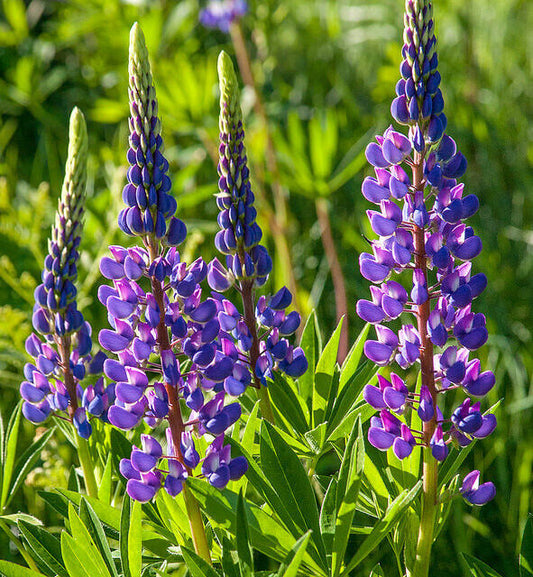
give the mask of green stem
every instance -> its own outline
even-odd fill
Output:
[[[427,577],[429,573],[432,543],[433,543],[435,521],[437,510],[437,502],[436,498],[437,492],[437,460],[432,456],[430,448],[425,448],[423,458],[423,480],[422,511],[419,528],[419,532],[415,560],[412,577]]]
[[[78,436],[77,440],[78,442],[78,456],[83,473],[86,488],[87,492],[90,497],[98,498],[98,487],[94,472],[94,465],[90,454],[88,441]]]
[[[27,564],[29,568],[35,571],[40,573],[40,571],[36,564],[24,547],[23,543],[15,536],[4,521],[0,520],[0,527],[7,535],[16,547]]]
[[[186,483],[183,484],[183,494],[188,517],[195,550],[198,555],[211,564],[210,552],[203,522],[198,502],[197,500],[191,492]]]
[[[261,412],[262,417],[274,425],[275,420],[269,396],[268,387],[262,386],[257,389],[257,396],[259,400],[259,404]]]

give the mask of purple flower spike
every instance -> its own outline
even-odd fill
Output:
[[[382,367],[396,362],[402,370],[418,365],[421,376],[420,394],[410,393],[402,378],[391,372],[390,381],[378,375],[378,387],[368,383],[363,390],[363,398],[373,408],[380,411],[380,417],[372,417],[368,437],[370,444],[383,451],[392,448],[397,458],[404,459],[410,455],[416,444],[413,434],[420,435],[420,445],[430,447],[434,461],[424,475],[447,458],[450,443],[465,448],[475,439],[489,436],[497,425],[494,415],[481,415],[481,404],[468,398],[450,415],[444,415],[437,404],[449,391],[463,392],[473,397],[483,397],[495,386],[495,377],[491,371],[482,371],[479,359],[470,360],[469,355],[488,341],[485,315],[473,311],[473,302],[487,287],[487,277],[482,273],[473,274],[472,261],[482,250],[482,241],[465,221],[478,211],[481,202],[475,194],[468,194],[459,179],[467,169],[467,162],[453,139],[446,133],[448,121],[444,111],[431,0],[405,0],[402,60],[391,111],[395,121],[407,127],[402,134],[391,126],[366,147],[365,155],[376,175],[364,178],[361,191],[366,200],[380,208],[366,211],[375,239],[369,240],[372,249],[359,255],[361,275],[373,284],[370,288],[371,297],[358,300],[356,307],[358,316],[376,327],[377,339],[365,341],[364,352],[369,360]],[[475,504],[483,504],[495,495],[491,482],[478,487],[479,471],[460,490],[466,499]],[[410,431],[408,427],[410,410],[405,411],[407,422],[402,422],[404,410],[415,407],[423,424],[423,431]],[[438,496],[424,479],[424,498],[436,503]],[[383,325],[400,318],[401,327],[396,334]],[[404,277],[396,282],[395,274]],[[410,295],[404,288],[410,284]]]
[[[491,482],[487,482],[479,486],[480,471],[474,470],[464,478],[460,491],[464,498],[470,503],[474,505],[484,505],[495,497],[496,491],[494,484]]]

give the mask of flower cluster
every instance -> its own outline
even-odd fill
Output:
[[[464,221],[477,212],[479,202],[476,195],[464,195],[464,185],[457,182],[466,170],[466,160],[451,137],[444,133],[446,123],[439,83],[431,1],[407,0],[401,78],[392,108],[394,119],[409,126],[407,136],[390,127],[366,148],[366,157],[375,170],[375,177],[367,177],[362,184],[362,195],[380,209],[367,211],[372,230],[380,238],[372,242],[372,252],[360,255],[361,274],[375,285],[371,287],[372,300],[359,300],[356,311],[362,319],[375,325],[377,340],[366,341],[364,350],[367,357],[382,367],[395,361],[403,370],[420,361],[422,369],[422,386],[418,393],[409,392],[404,380],[393,372],[389,379],[379,376],[378,387],[366,385],[364,398],[381,414],[373,418],[368,435],[370,443],[382,450],[392,449],[399,459],[407,457],[416,445],[429,446],[435,459],[442,462],[448,454],[450,442],[463,447],[474,439],[488,436],[496,426],[495,416],[481,413],[480,402],[473,402],[471,397],[483,397],[496,383],[491,371],[481,372],[479,359],[470,359],[470,353],[483,345],[488,339],[485,316],[472,310],[472,302],[486,288],[487,280],[483,273],[473,274],[471,260],[481,252],[481,240]],[[437,396],[460,388],[469,396],[453,413],[450,419],[445,419],[437,405]],[[477,478],[470,482],[468,476],[461,494],[472,503],[480,505],[495,494],[491,483],[477,487]],[[424,432],[411,431],[398,417],[408,407],[415,408],[424,424]],[[381,324],[399,318],[403,313],[413,315],[415,323],[402,325],[398,333]],[[395,280],[389,280],[392,273],[410,275],[411,291]]]
[[[269,299],[262,295],[255,303],[253,291],[265,283],[272,268],[272,261],[266,248],[259,244],[263,234],[256,220],[256,213],[247,160],[237,78],[230,58],[225,52],[221,52],[218,63],[221,96],[220,100],[219,192],[217,196],[219,231],[215,238],[215,246],[226,258],[226,268],[216,259],[209,264],[208,282],[215,291],[224,291],[236,284],[242,297],[245,314],[241,317],[235,306],[225,299],[219,299],[220,311],[226,315],[226,329],[232,332],[240,352],[248,359],[254,375],[255,385],[266,384],[266,377],[272,377],[272,370],[276,368],[293,377],[301,376],[308,367],[302,348],[291,346],[286,338],[294,333],[300,325],[300,315],[295,311],[285,313],[292,301],[292,295],[285,286]]]
[[[104,388],[102,378],[82,391],[80,383],[87,374],[97,375],[101,373],[105,355],[99,352],[94,358],[90,355],[92,347],[91,328],[77,308],[76,297],[77,264],[79,257],[86,182],[87,134],[84,116],[76,107],[70,117],[69,146],[64,182],[42,275],[42,283],[35,289],[35,305],[32,319],[35,332],[26,341],[26,349],[36,362],[26,364],[24,370],[25,380],[19,388],[24,401],[22,410],[25,417],[33,423],[41,423],[54,413],[67,413],[81,437],[88,438],[92,431],[87,414],[105,419],[108,408],[113,401],[113,388]]]
[[[152,428],[167,420],[167,451],[164,456],[159,441],[149,435],[142,436],[142,448],[134,448],[130,459],[122,461],[121,472],[128,480],[128,494],[138,501],[148,501],[163,486],[172,495],[176,495],[201,461],[195,446],[195,435],[207,435],[214,438],[203,460],[202,473],[214,486],[221,487],[244,474],[247,466],[245,459],[231,459],[229,446],[223,445],[224,433],[240,417],[241,409],[238,402],[225,403],[226,395],[236,396],[243,391],[234,382],[241,379],[242,368],[233,354],[233,341],[222,328],[219,300],[203,295],[201,285],[208,273],[208,268],[201,258],[189,264],[182,261],[176,247],[186,236],[185,225],[174,216],[177,205],[170,193],[171,183],[167,174],[168,164],[164,158],[157,104],[144,37],[136,23],[130,35],[130,148],[127,156],[130,166],[123,196],[127,206],[119,215],[119,226],[127,233],[141,238],[144,246],[125,247],[110,246],[110,255],[103,258],[100,264],[101,273],[114,284],[100,286],[99,299],[106,307],[111,328],[100,331],[99,340],[102,347],[117,357],[105,360],[104,373],[115,385],[115,401],[108,411],[109,422],[122,429],[131,429],[143,421]],[[167,470],[159,467],[165,459],[168,465]]]
[[[200,12],[199,19],[202,24],[208,28],[217,28],[223,32],[228,33],[232,24],[246,14],[248,8],[246,0],[210,0],[207,7]]]

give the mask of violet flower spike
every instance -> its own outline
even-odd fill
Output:
[[[440,85],[431,0],[405,0],[403,60],[391,112],[397,122],[408,127],[406,135],[398,132],[391,126],[366,148],[366,158],[374,168],[375,177],[367,176],[362,185],[363,196],[381,209],[367,211],[372,230],[378,238],[372,241],[372,251],[359,256],[361,275],[371,282],[371,300],[362,299],[356,305],[360,318],[375,325],[377,340],[368,340],[364,346],[365,356],[382,367],[396,362],[403,369],[420,362],[421,386],[418,394],[406,393],[380,377],[379,387],[367,385],[362,394],[370,405],[381,412],[379,419],[374,418],[368,433],[369,442],[381,450],[393,449],[399,458],[406,458],[415,447],[403,423],[385,410],[413,406],[424,424],[420,443],[424,448],[424,487],[421,522],[415,565],[408,572],[422,577],[428,574],[433,531],[432,519],[438,505],[436,478],[438,464],[446,459],[452,447],[466,446],[474,439],[487,437],[496,427],[495,416],[481,413],[481,401],[470,399],[483,397],[496,383],[492,371],[482,372],[479,359],[469,360],[470,351],[479,349],[488,339],[485,316],[474,311],[476,297],[486,288],[487,280],[483,273],[472,274],[472,261],[482,249],[481,240],[465,222],[480,208],[476,195],[466,194],[459,180],[468,165],[453,139],[445,133],[447,122]],[[494,484],[478,485],[479,473],[465,479],[461,492],[470,503],[482,505],[495,495]],[[445,419],[437,403],[448,390],[462,389],[469,397]],[[397,333],[384,325],[394,318],[401,318],[404,324]],[[405,288],[391,290],[391,283],[410,287],[409,301]],[[402,284],[396,283],[395,274],[405,277]],[[411,325],[413,313],[417,326]],[[434,346],[443,350],[434,354]]]
[[[142,502],[151,501],[163,487],[172,497],[183,491],[188,508],[197,509],[198,503],[187,490],[187,479],[199,473],[199,464],[205,456],[198,453],[198,435],[207,435],[218,451],[224,451],[225,464],[232,463],[229,445],[224,445],[224,433],[241,416],[239,402],[226,402],[226,390],[239,394],[232,385],[235,359],[225,351],[227,338],[217,317],[217,301],[204,295],[201,285],[208,275],[208,267],[200,258],[190,264],[182,261],[175,247],[186,239],[186,226],[175,215],[178,204],[170,192],[172,184],[168,172],[169,166],[164,156],[157,101],[144,37],[137,23],[130,34],[130,147],[126,156],[130,166],[123,196],[126,207],[119,215],[119,226],[126,234],[139,238],[141,244],[133,247],[109,246],[110,255],[103,258],[100,264],[102,275],[113,283],[99,287],[98,297],[107,309],[110,328],[100,331],[99,342],[113,356],[104,363],[105,376],[114,384],[115,397],[107,415],[112,425],[125,430],[134,429],[143,420],[151,429],[166,421],[166,453],[153,435],[142,435],[142,447],[133,447],[131,458],[121,461],[121,472],[128,481],[127,491],[131,498]],[[190,520],[197,553],[209,561],[209,554],[203,524]],[[246,471],[246,465],[242,464],[225,480],[236,479]],[[186,375],[181,371],[184,361],[187,365]],[[205,425],[202,419],[208,412],[209,418]],[[215,486],[223,487],[219,479]]]
[[[236,348],[232,353],[236,360],[232,384],[236,390],[249,384],[257,388],[264,417],[272,421],[273,417],[267,393],[263,387],[276,369],[292,377],[300,377],[307,369],[307,361],[301,348],[291,346],[287,338],[295,332],[300,324],[300,315],[294,311],[287,314],[285,310],[290,306],[293,296],[285,286],[269,298],[262,296],[256,300],[255,291],[265,283],[272,268],[272,260],[266,248],[260,244],[262,232],[256,221],[257,212],[254,206],[254,195],[251,189],[250,174],[248,169],[238,83],[231,59],[225,52],[221,52],[218,62],[219,79],[221,95],[220,100],[219,193],[217,197],[219,231],[215,238],[215,246],[226,258],[226,269],[217,258],[208,266],[208,282],[215,291],[226,291],[235,283],[241,295],[243,304],[243,315],[229,301],[221,296],[217,298],[219,320],[223,329],[232,335]],[[243,359],[247,360],[250,371],[245,366]]]
[[[35,331],[26,341],[26,350],[34,359],[34,364],[28,363],[24,369],[25,379],[19,389],[24,401],[22,411],[26,418],[36,424],[42,423],[51,415],[59,415],[71,421],[80,437],[86,439],[93,433],[89,418],[93,416],[106,420],[108,408],[113,401],[113,387],[105,388],[101,379],[83,391],[80,385],[86,374],[101,374],[105,354],[99,353],[92,358],[91,353],[92,346],[91,328],[77,308],[77,267],[81,237],[86,189],[87,131],[84,116],[78,108],[74,108],[70,118],[68,157],[66,164],[64,181],[49,245],[49,253],[45,258],[41,284],[36,288],[33,324]]]

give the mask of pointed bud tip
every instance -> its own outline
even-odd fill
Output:
[[[217,65],[221,95],[221,101],[225,101],[229,104],[237,104],[239,98],[238,87],[238,83],[235,71],[231,57],[223,50],[219,55]]]

